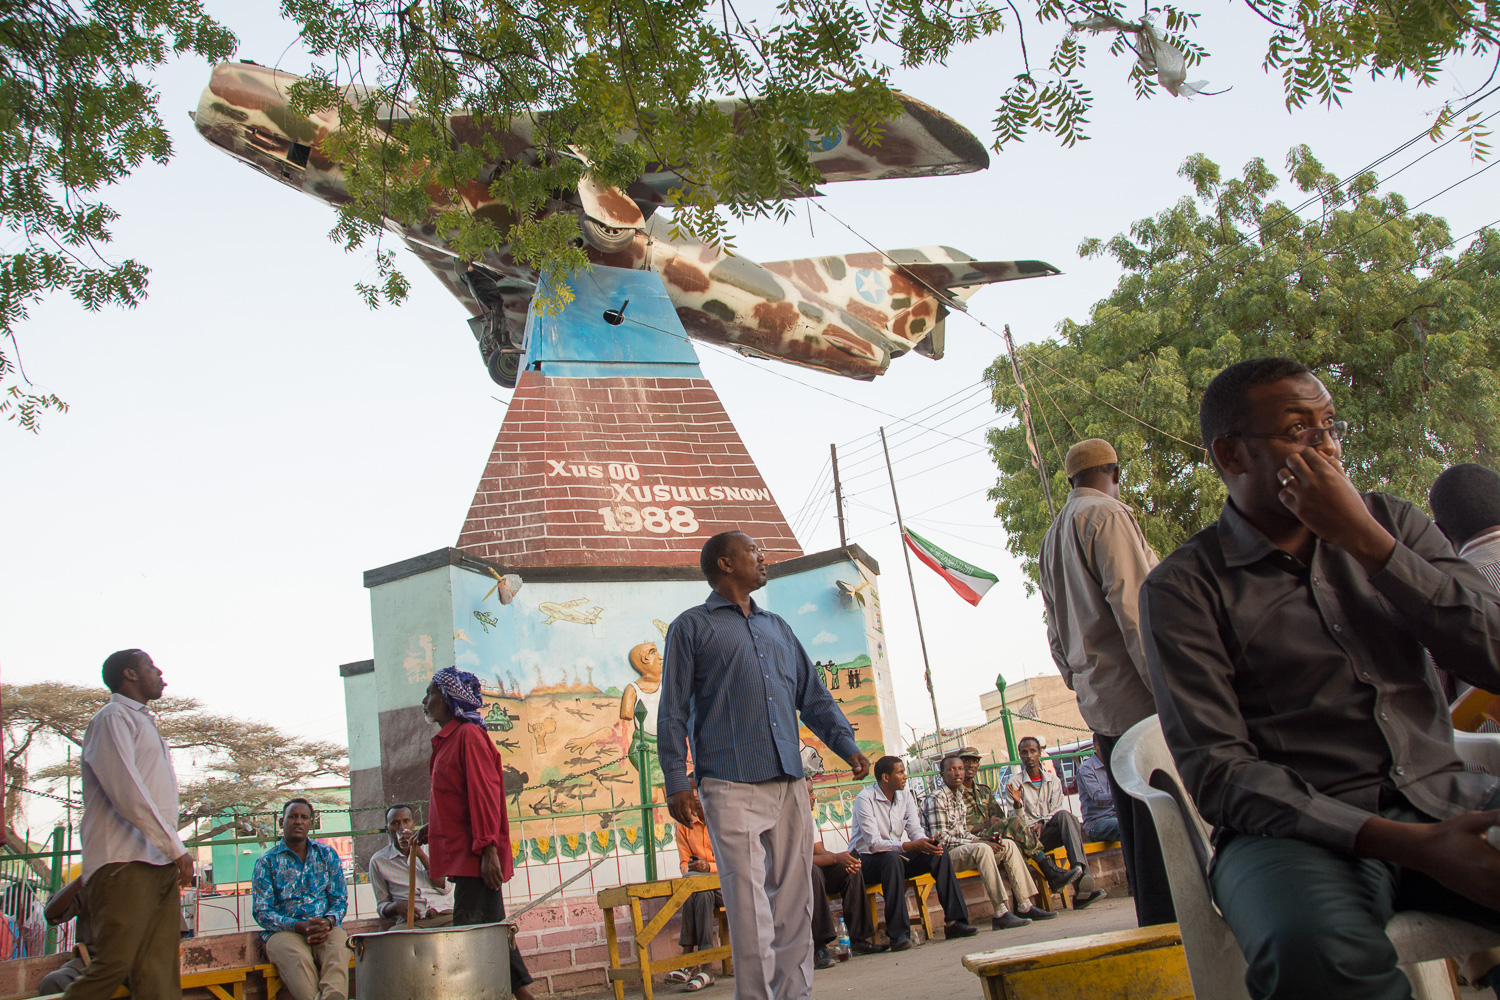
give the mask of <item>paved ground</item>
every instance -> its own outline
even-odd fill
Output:
[[[902,953],[853,957],[849,962],[816,973],[814,991],[818,997],[852,996],[874,1000],[907,1000],[924,997],[980,998],[979,981],[961,965],[964,955],[1016,945],[1122,929],[1136,925],[1133,904],[1128,898],[1103,900],[1080,912],[1062,911],[1057,919],[1007,931],[990,931],[987,918],[975,937],[947,942],[940,937]],[[704,1000],[733,1000],[733,981],[721,979],[701,994]],[[612,995],[606,988],[569,994],[569,1000],[601,1000]],[[676,987],[656,988],[657,997],[677,996]],[[627,1000],[641,997],[637,989],[627,988]]]
[[[849,996],[865,1000],[911,1000],[930,997],[981,999],[979,981],[961,965],[965,955],[1019,945],[1124,929],[1135,926],[1135,911],[1130,897],[1105,899],[1081,912],[1062,911],[1057,919],[1007,931],[989,931],[987,919],[976,937],[949,942],[938,938],[903,953],[862,956],[815,974],[815,996],[826,998]],[[704,1000],[733,1000],[733,981],[721,979],[702,993]],[[569,1000],[603,1000],[613,996],[607,988],[567,994]],[[1461,990],[1462,1000],[1488,1000],[1495,995],[1490,991]],[[678,988],[657,988],[656,995],[676,997]],[[639,990],[627,987],[627,1000],[640,997]],[[1078,997],[1089,997],[1087,986],[1083,986]]]

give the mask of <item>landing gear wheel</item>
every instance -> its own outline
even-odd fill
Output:
[[[582,233],[586,241],[597,250],[607,253],[613,253],[625,250],[633,243],[637,231],[632,228],[615,228],[606,226],[584,215],[580,221]]]
[[[495,350],[486,361],[488,371],[493,381],[505,388],[515,389],[520,369],[522,354]]]

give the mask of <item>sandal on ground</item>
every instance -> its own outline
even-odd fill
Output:
[[[704,972],[697,972],[687,983],[683,992],[696,992],[704,989],[712,985],[715,981],[714,977],[710,973]]]
[[[665,982],[670,985],[684,985],[690,981],[689,972],[679,969],[668,973],[665,978]]]

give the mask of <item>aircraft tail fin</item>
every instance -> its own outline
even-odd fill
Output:
[[[979,261],[951,247],[934,246],[765,263],[764,268],[795,282],[808,291],[865,322],[883,329],[921,354],[938,360],[944,354],[944,320],[951,307],[963,309],[965,301],[983,284],[1059,274],[1060,270],[1042,261]]]

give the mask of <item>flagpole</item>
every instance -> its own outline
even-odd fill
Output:
[[[880,436],[893,496],[898,527],[901,538],[901,547],[909,580],[919,638],[924,664],[924,674],[934,717],[936,749],[941,750],[943,740],[930,670],[930,665],[915,587],[914,575],[912,570],[909,551],[884,430],[883,425],[880,429]]]

